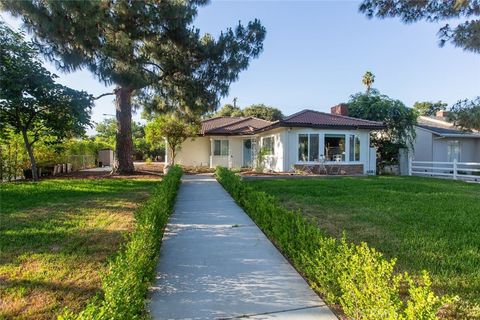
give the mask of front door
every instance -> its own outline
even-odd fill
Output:
[[[245,167],[252,167],[252,140],[250,139],[247,139],[243,140],[243,162],[242,166]]]

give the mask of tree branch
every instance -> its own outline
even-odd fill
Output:
[[[105,93],[93,98],[93,100],[97,100],[102,98],[106,96],[113,95],[117,94],[115,92],[111,92],[109,93]]]

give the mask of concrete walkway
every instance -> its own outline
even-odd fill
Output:
[[[237,319],[241,318],[258,319],[319,319],[326,320],[337,319],[321,299],[312,291],[304,280],[285,259],[252,221],[213,177],[204,175],[189,176],[185,175],[182,181],[174,212],[169,221],[162,245],[155,286],[151,287],[149,309],[153,319]]]

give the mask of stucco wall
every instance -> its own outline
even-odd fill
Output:
[[[274,137],[274,155],[269,155],[265,156],[265,169],[280,172],[285,171],[284,164],[285,143],[286,131],[284,128],[280,128],[263,133],[258,135],[257,142],[258,146],[261,146],[261,142],[262,138],[267,137]]]
[[[208,137],[198,137],[194,139],[188,139],[183,143],[181,148],[176,157],[176,163],[187,166],[209,166],[210,158],[210,141]]]

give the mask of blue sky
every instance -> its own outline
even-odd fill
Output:
[[[233,97],[238,97],[238,105],[242,107],[255,103],[263,103],[277,107],[287,115],[305,108],[327,111],[332,105],[347,101],[351,94],[364,90],[361,79],[366,70],[372,71],[376,77],[374,87],[393,98],[400,99],[409,107],[416,101],[441,100],[451,104],[460,99],[471,98],[480,95],[480,55],[467,52],[448,44],[443,49],[438,46],[437,31],[443,25],[422,23],[406,25],[395,19],[382,20],[374,19],[370,20],[357,11],[359,2],[353,1],[213,1],[209,6],[200,9],[195,25],[202,31],[217,35],[220,31],[241,21],[245,23],[255,18],[259,18],[267,30],[263,52],[258,59],[253,60],[250,66],[231,87],[229,96],[222,99],[222,103],[232,102]],[[85,90],[95,95],[109,91],[91,76],[88,71],[65,75],[58,72],[60,82],[73,88]],[[112,98],[108,97],[97,102],[92,117],[96,122],[115,111]],[[18,26],[18,22],[2,13],[2,17],[11,25]]]

